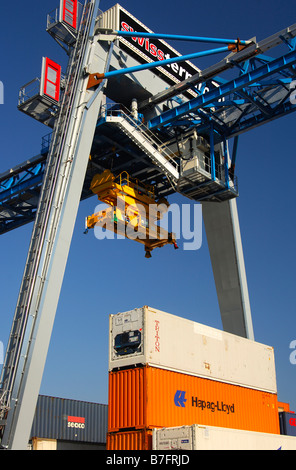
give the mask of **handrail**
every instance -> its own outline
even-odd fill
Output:
[[[127,186],[131,187],[153,199],[155,199],[155,190],[153,185],[146,184],[138,180],[139,179],[131,178],[130,175],[125,171],[124,171],[119,174],[119,176],[115,178],[115,182],[118,178],[120,183],[120,186],[128,185]]]
[[[107,103],[103,105],[101,109],[101,113],[100,117],[114,116],[115,117],[122,117],[145,137],[154,147],[160,154],[162,154],[177,170],[179,165],[177,161],[171,157],[171,153],[166,148],[163,143],[155,134],[151,132],[145,124],[139,120],[134,119],[131,114],[131,113],[124,105],[120,104]]]
[[[35,96],[40,95],[40,84],[41,80],[40,77],[37,77],[32,80],[20,88],[18,104],[19,106],[23,104],[27,101]]]

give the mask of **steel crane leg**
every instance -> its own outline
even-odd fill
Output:
[[[231,333],[254,340],[254,336],[247,282],[237,207],[236,200],[233,199],[228,201],[220,203],[216,203],[206,202],[202,203],[203,209],[203,216],[212,266],[216,287],[222,322],[224,330]]]

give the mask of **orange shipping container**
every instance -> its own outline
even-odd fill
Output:
[[[282,402],[278,402],[278,411],[281,412],[290,412],[290,405],[288,403]]]
[[[124,432],[110,433],[107,434],[107,450],[152,450],[152,430],[141,429],[141,430],[128,431]]]
[[[144,366],[138,368],[109,372],[109,401],[108,432],[115,432],[129,428],[140,428],[169,427],[196,424],[273,433],[279,433],[279,422],[277,404],[277,395],[243,387],[153,367]]]

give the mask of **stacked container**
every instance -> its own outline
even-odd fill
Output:
[[[276,380],[273,348],[148,307],[138,309],[110,316],[109,361],[109,409],[107,446],[110,450],[129,449],[151,449],[151,429],[196,424],[279,434],[279,427]]]
[[[153,450],[161,451],[176,450],[296,450],[296,437],[286,436],[278,434],[264,433],[217,427],[196,425],[179,427],[156,429],[153,432]]]
[[[291,412],[285,412],[285,411],[279,413],[281,434],[288,435],[296,437],[296,417],[295,413]]]
[[[30,437],[32,444],[33,450],[64,450],[70,448],[85,449],[89,448],[98,449],[104,449],[106,446],[106,435],[107,429],[108,409],[107,405],[75,400],[39,395],[33,422]]]

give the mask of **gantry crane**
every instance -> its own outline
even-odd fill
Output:
[[[295,103],[290,99],[291,85],[296,77],[295,24],[258,43],[254,37],[248,41],[155,34],[117,4],[111,12],[99,12],[99,0],[86,0],[82,7],[76,0],[60,0],[60,8],[48,18],[47,31],[65,50],[70,59],[64,79],[58,65],[44,58],[39,91],[30,94],[29,89],[37,81],[32,81],[21,89],[19,109],[53,129],[50,136],[45,136],[42,154],[0,175],[0,232],[4,233],[28,222],[35,220],[31,241],[0,382],[0,430],[2,447],[9,449],[26,449],[34,414],[76,216],[80,200],[96,193],[96,183],[105,174],[113,192],[123,171],[129,175],[127,187],[133,198],[151,186],[156,189],[160,200],[176,192],[201,203],[224,330],[253,339],[253,330],[236,204],[238,190],[235,166],[238,134],[296,110]],[[220,48],[182,56],[163,40],[176,39],[220,44]],[[228,54],[220,62],[202,71],[189,62],[193,58],[222,53]],[[276,58],[265,56],[266,51],[280,44],[287,46],[289,52]],[[219,78],[226,71],[238,72],[233,79]],[[135,191],[134,178],[141,182],[141,191]],[[228,142],[233,137],[234,141],[232,156],[229,151]],[[175,243],[173,234],[166,234],[165,241]],[[114,109],[114,102],[121,104]]]

